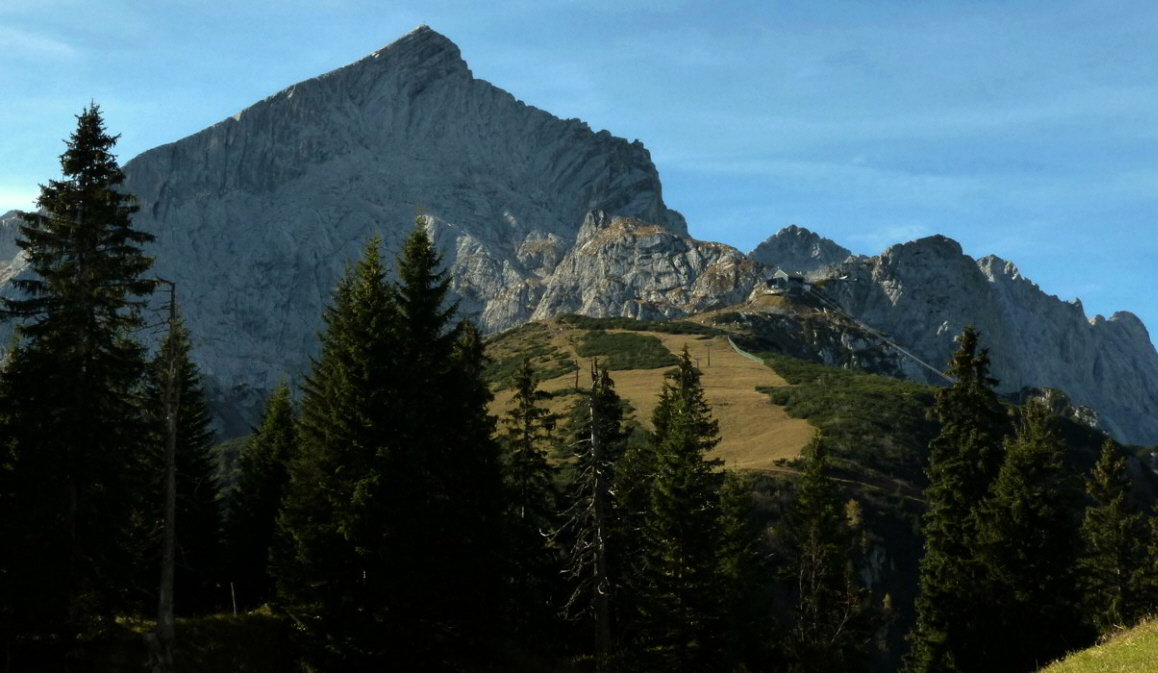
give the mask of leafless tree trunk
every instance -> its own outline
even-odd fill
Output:
[[[593,499],[595,536],[595,607],[597,647],[600,663],[605,662],[611,651],[610,605],[610,583],[608,574],[606,541],[608,518],[607,494],[610,490],[603,464],[604,456],[603,419],[599,417],[598,392],[598,374],[593,368],[593,381],[589,407],[591,418],[590,447],[594,469],[593,481],[594,487]]]

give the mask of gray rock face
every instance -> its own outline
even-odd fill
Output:
[[[1091,407],[1099,413],[1102,426],[1120,440],[1146,444],[1158,441],[1158,355],[1143,324],[1135,315],[1123,312],[1106,319],[1099,315],[1088,321],[1079,302],[1065,302],[1040,290],[1036,284],[1021,276],[1013,263],[991,256],[976,260],[964,255],[959,244],[940,235],[891,247],[879,256],[843,264],[836,273],[849,276],[847,280],[827,282],[825,292],[859,320],[882,331],[935,366],[944,366],[955,348],[954,339],[966,325],[972,324],[982,333],[982,345],[991,349],[992,373],[1000,379],[999,391],[1013,393],[1028,387],[1048,387],[1064,391],[1075,405]]]
[[[455,44],[423,26],[356,63],[289,88],[193,136],[146,152],[125,165],[126,189],[140,197],[141,210],[134,224],[156,235],[156,274],[176,281],[185,316],[195,340],[195,355],[217,397],[242,406],[237,423],[253,418],[261,398],[280,375],[300,373],[314,349],[322,308],[348,261],[357,258],[371,233],[381,234],[390,260],[420,212],[443,254],[462,310],[490,332],[520,324],[539,311],[539,289],[571,250],[587,213],[594,210],[655,223],[674,235],[687,235],[683,217],[664,206],[656,170],[644,145],[596,132],[580,121],[558,119],[471,75]]]
[[[758,245],[749,255],[753,260],[772,268],[779,268],[787,272],[809,273],[818,271],[844,261],[851,256],[851,251],[826,238],[822,237],[807,229],[792,225],[782,229]]]
[[[608,218],[602,211],[590,215],[580,230],[574,246],[560,261],[552,275],[543,281],[533,319],[541,319],[572,312],[598,317],[621,316],[648,319],[675,317],[741,302],[749,296],[758,278],[757,266],[736,249],[722,244],[697,241],[636,219]]]
[[[968,259],[955,242],[939,236],[893,247],[878,257],[861,258],[805,229],[789,226],[746,256],[726,245],[691,240],[682,216],[664,206],[658,174],[645,148],[571,120],[559,120],[472,76],[454,44],[424,26],[355,64],[291,87],[198,134],[144,153],[126,165],[127,189],[141,199],[135,225],[155,235],[156,275],[175,281],[198,361],[227,436],[246,431],[279,376],[299,377],[316,347],[321,312],[348,261],[357,258],[370,234],[380,234],[390,259],[420,213],[443,253],[461,309],[489,332],[572,311],[596,316],[671,317],[740,303],[755,295],[773,266],[829,278],[823,290],[848,312],[939,368],[945,363],[964,324],[980,328],[1004,392],[1044,386],[1065,391],[1074,404],[1092,407],[1120,440],[1158,444],[1158,357],[1141,322],[1128,312],[1086,320],[1081,307],[1045,294],[1002,259]],[[813,346],[833,364],[858,364],[917,379],[933,376],[858,331],[838,332]],[[26,266],[15,242],[17,223],[11,213],[0,218],[0,293],[13,291],[6,281]],[[787,323],[780,329],[792,343],[804,343]],[[0,338],[6,342],[12,326],[0,325]]]

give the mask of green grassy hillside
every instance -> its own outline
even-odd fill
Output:
[[[1151,620],[1136,627],[1116,634],[1097,646],[1077,652],[1060,661],[1042,669],[1040,673],[1151,673],[1158,669],[1158,620]]]

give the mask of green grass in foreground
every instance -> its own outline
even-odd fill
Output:
[[[1094,647],[1074,653],[1066,658],[1043,669],[1040,673],[1151,673],[1158,669],[1158,620],[1151,620],[1132,629],[1124,631],[1109,638],[1103,643]]]

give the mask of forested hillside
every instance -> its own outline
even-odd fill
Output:
[[[451,300],[449,276],[421,217],[406,237],[393,266],[383,260],[383,242],[372,236],[333,290],[318,321],[321,349],[303,380],[277,386],[255,431],[224,466],[213,448],[207,400],[181,319],[183,287],[152,275],[144,244],[98,107],[84,110],[62,158],[63,179],[43,187],[38,213],[25,214],[17,242],[35,273],[2,308],[20,334],[0,370],[0,631],[7,670],[308,671],[1030,671],[1154,611],[1158,601],[1153,477],[1124,446],[1038,402],[1017,403],[996,395],[983,333],[966,328],[938,388],[867,374],[851,359],[838,368],[792,357],[802,338],[827,339],[818,324],[726,310],[673,323],[566,316],[516,329],[487,341]],[[144,299],[153,292],[166,299],[163,315],[147,314]],[[147,328],[162,333],[154,353],[141,344]]]

